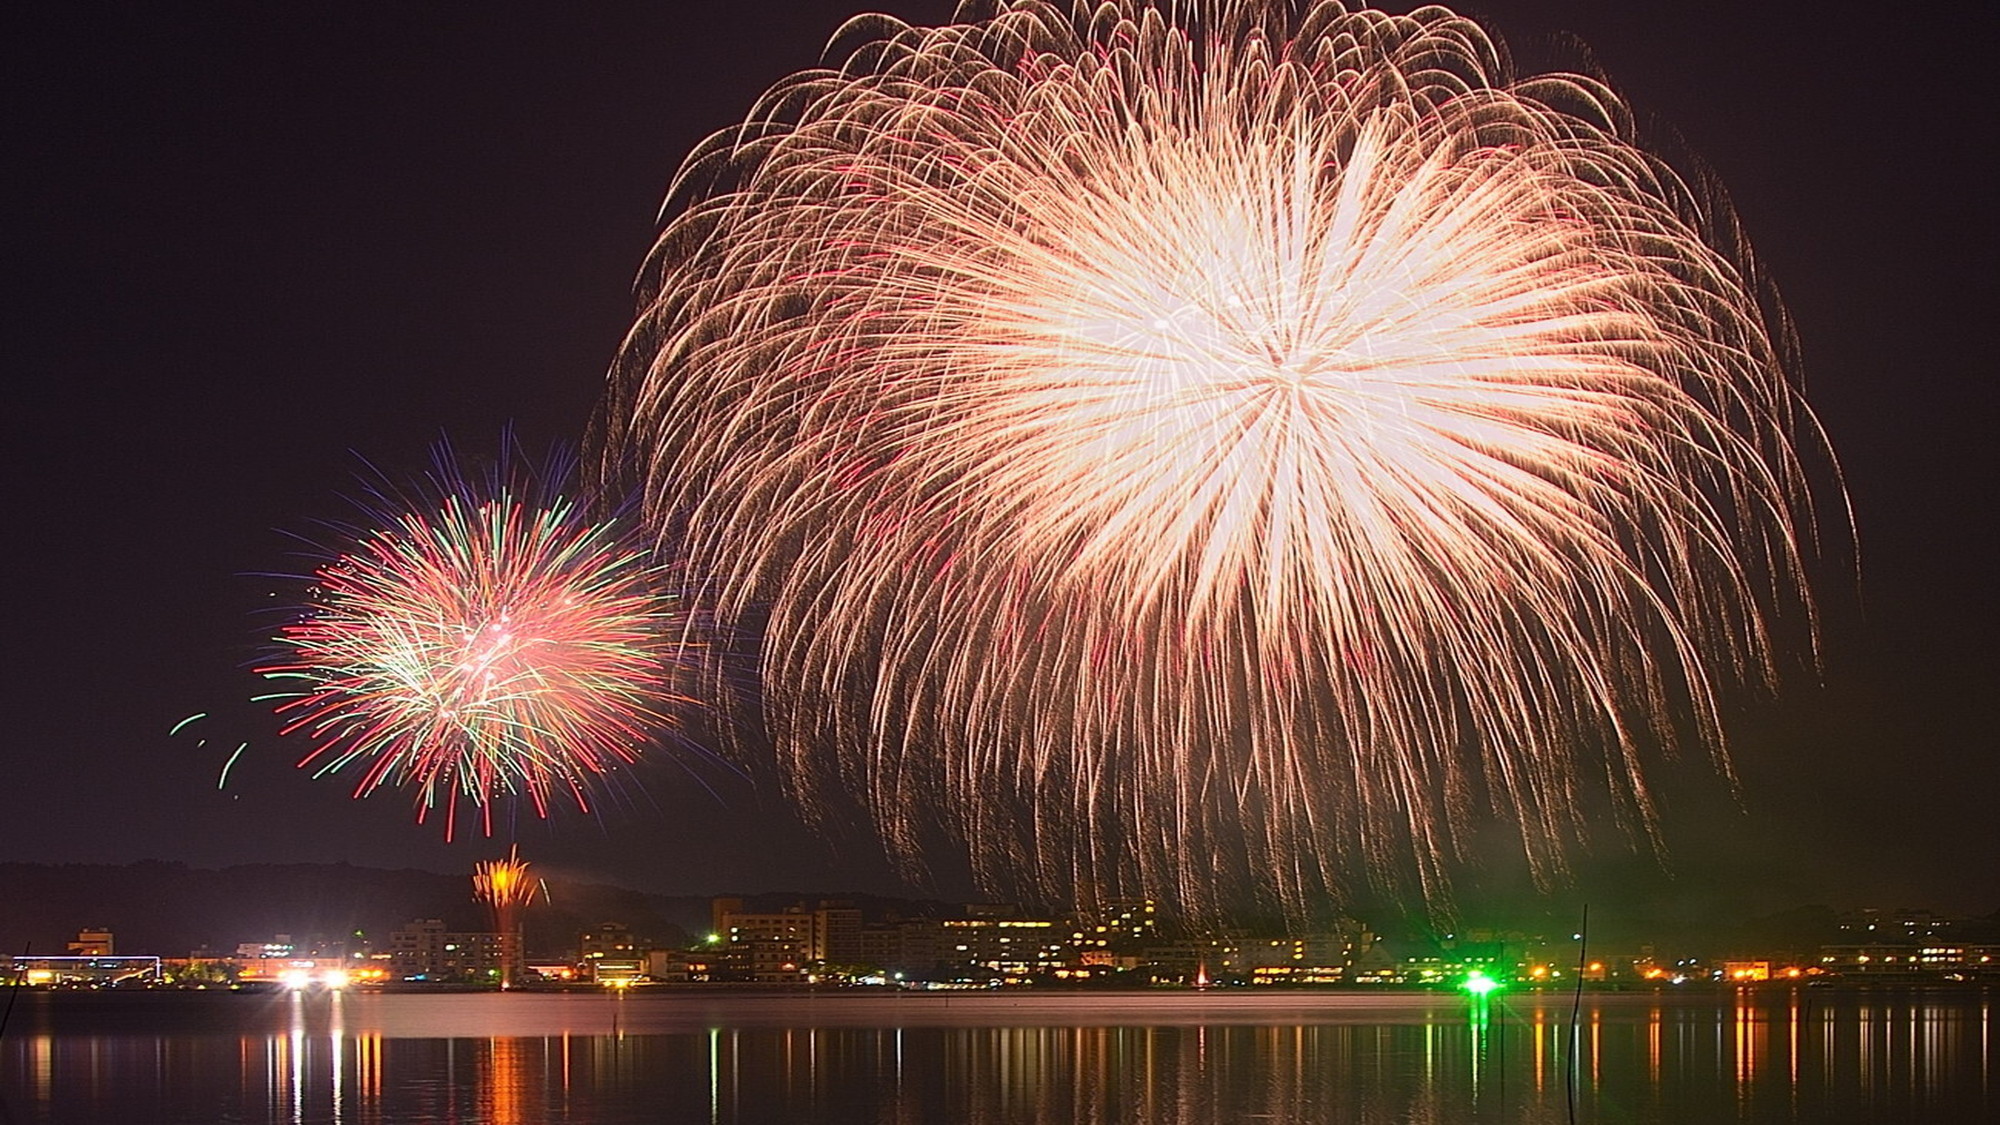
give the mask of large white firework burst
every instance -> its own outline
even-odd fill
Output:
[[[1557,877],[1603,799],[1643,832],[1654,825],[1641,759],[1690,738],[1722,757],[1718,702],[1732,685],[1770,681],[1782,615],[1811,616],[1799,569],[1809,518],[1797,439],[1811,429],[1785,369],[1781,328],[1722,207],[1634,146],[1627,110],[1605,85],[1575,74],[1520,79],[1478,25],[1435,6],[1404,16],[1326,5],[1017,2],[930,30],[871,16],[842,34],[859,43],[839,69],[795,75],[685,164],[606,411],[613,461],[642,473],[661,529],[683,538],[723,619],[762,625],[766,720],[792,791],[816,808],[833,792],[858,795],[895,853],[911,861],[941,832],[967,846],[983,878],[1061,894],[1155,893],[1208,904],[1253,888],[1291,902],[1413,876],[1434,896],[1481,824],[1513,824],[1539,878]]]

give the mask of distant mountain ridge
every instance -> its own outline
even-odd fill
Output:
[[[119,952],[179,957],[201,948],[231,953],[239,943],[265,941],[282,932],[301,940],[352,938],[356,931],[381,946],[390,932],[417,918],[443,918],[452,929],[477,930],[491,928],[484,907],[473,899],[470,874],[455,876],[411,869],[387,870],[340,864],[246,864],[211,870],[173,862],[144,862],[126,865],[0,863],[0,953],[59,953],[83,926],[111,928]],[[582,929],[610,920],[626,924],[640,937],[663,943],[678,943],[709,914],[707,897],[651,895],[615,886],[549,879],[549,898],[524,914],[527,947],[532,955],[569,949]]]
[[[241,864],[214,870],[175,862],[150,861],[123,865],[0,862],[0,954],[60,953],[84,926],[112,929],[119,952],[179,957],[201,947],[221,953],[286,932],[299,940],[351,938],[357,930],[378,947],[386,946],[389,932],[416,918],[442,918],[454,931],[489,929],[487,911],[472,897],[471,871],[458,875],[335,864]],[[606,922],[624,923],[644,943],[667,946],[697,942],[710,930],[711,896],[657,894],[550,874],[547,895],[523,914],[526,948],[534,958],[573,952],[580,932]],[[1715,955],[1762,949],[1810,950],[1840,938],[1835,911],[1823,906],[1801,906],[1699,920],[1606,909],[1592,911],[1594,945],[1622,950],[1643,944]],[[768,911],[831,899],[852,903],[871,919],[951,915],[955,906],[935,901],[823,892],[762,892],[737,895],[750,910]],[[1522,917],[1482,920],[1485,929],[1559,933],[1568,920],[1544,911],[1526,911]],[[1417,923],[1390,923],[1382,928],[1397,945],[1427,949],[1438,936]],[[1960,923],[1959,940],[2000,940],[2000,911]]]
[[[112,929],[119,953],[181,957],[198,948],[229,954],[240,944],[288,933],[298,940],[352,938],[356,931],[381,948],[391,933],[413,919],[439,918],[454,930],[476,931],[491,928],[486,909],[473,898],[471,877],[410,869],[391,870],[340,864],[243,864],[213,870],[176,862],[148,861],[123,865],[0,862],[0,954],[60,953],[84,926]],[[523,914],[525,944],[530,957],[553,956],[574,950],[579,932],[609,921],[630,926],[636,938],[653,945],[672,946],[701,940],[709,927],[711,896],[651,894],[613,885],[548,876],[547,895]],[[936,914],[942,903],[845,894],[768,892],[738,895],[752,909],[776,910],[788,904],[834,898],[853,903],[872,917],[893,911],[907,915]]]

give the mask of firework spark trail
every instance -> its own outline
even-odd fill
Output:
[[[512,987],[522,966],[522,941],[520,911],[532,902],[538,892],[547,897],[546,885],[540,881],[531,881],[528,873],[531,864],[520,859],[517,848],[511,848],[505,860],[484,861],[476,865],[473,880],[475,898],[487,904],[494,916],[495,930],[500,936],[501,988]]]
[[[531,903],[538,893],[546,893],[546,887],[539,881],[531,881],[528,875],[529,863],[518,858],[518,848],[511,848],[506,860],[482,861],[476,865],[473,879],[475,898],[485,903],[499,916],[510,918],[521,908]]]
[[[275,697],[290,720],[283,733],[306,730],[317,746],[300,764],[323,774],[358,767],[357,798],[387,783],[418,789],[420,821],[442,801],[451,834],[459,796],[478,804],[488,832],[493,799],[522,796],[544,817],[559,790],[587,811],[590,781],[628,763],[677,722],[675,678],[693,643],[680,602],[665,592],[661,570],[614,519],[591,522],[576,499],[562,494],[568,471],[558,463],[538,476],[502,463],[482,482],[459,474],[441,449],[438,471],[421,494],[379,493],[367,508],[368,523],[317,568],[306,607],[276,638],[284,659],[257,670],[264,676],[302,685]]]
[[[723,621],[764,617],[765,718],[793,791],[812,805],[833,785],[858,792],[893,850],[912,864],[937,828],[962,841],[989,882],[1172,894],[1197,903],[1253,886],[1289,902],[1410,871],[1435,895],[1483,817],[1513,822],[1538,878],[1554,879],[1584,835],[1586,796],[1607,793],[1629,825],[1654,826],[1641,757],[1679,734],[1722,755],[1717,701],[1733,685],[1769,686],[1780,617],[1812,618],[1800,568],[1812,521],[1799,445],[1818,441],[1786,371],[1783,326],[1726,212],[1633,145],[1626,109],[1602,83],[1572,74],[1519,79],[1478,25],[1432,6],[1408,16],[1249,2],[1208,5],[1206,18],[1123,0],[1106,5],[1009,4],[983,20],[924,30],[871,16],[843,34],[861,42],[840,70],[796,75],[684,164],[605,411],[610,463],[642,475],[656,527],[683,540]]]
[[[225,789],[228,776],[230,771],[248,747],[248,742],[243,742],[236,748],[225,762],[219,773],[216,787],[218,791]]]

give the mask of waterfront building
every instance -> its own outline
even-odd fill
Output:
[[[114,934],[108,927],[84,928],[78,932],[76,939],[67,943],[67,951],[71,956],[82,957],[110,957],[116,955]]]
[[[52,986],[75,985],[94,987],[161,980],[161,958],[149,955],[53,955],[49,956],[15,956],[10,959],[12,978],[19,983],[32,986]]]
[[[606,921],[578,935],[577,971],[587,979],[600,979],[595,963],[606,960],[622,963],[644,960],[642,943],[625,924]]]
[[[656,982],[669,983],[707,982],[710,978],[712,956],[701,950],[654,949],[647,952],[646,959],[645,976]]]
[[[938,974],[946,961],[948,947],[944,927],[938,919],[919,918],[898,920],[876,928],[873,937],[864,939],[882,951],[882,955],[870,959],[889,973],[913,979],[925,979]]]
[[[389,968],[392,979],[404,981],[498,983],[505,977],[518,977],[521,964],[507,965],[508,956],[518,956],[518,945],[507,942],[501,934],[493,932],[448,932],[443,921],[436,919],[415,919],[390,935]]]
[[[1054,920],[1019,917],[972,917],[941,920],[941,959],[955,977],[987,974],[1009,982],[1052,972],[1071,963],[1071,950]]]
[[[648,959],[644,957],[597,957],[585,962],[591,982],[604,985],[623,986],[637,983],[647,976]]]
[[[738,898],[718,898],[711,901],[713,929],[708,947],[716,951],[708,971],[723,979],[780,983],[804,980],[831,966],[843,972],[881,968],[896,952],[895,943],[884,938],[896,929],[867,925],[861,911],[843,900],[823,900],[812,909],[799,902],[774,910],[752,911]]]
[[[775,911],[756,912],[738,909],[719,912],[720,971],[725,979],[770,983],[791,983],[805,981],[811,964],[823,960],[824,942],[818,914],[798,905]]]
[[[1959,981],[2000,980],[2000,944],[1936,941],[1859,942],[1830,944],[1820,947],[1820,971],[1851,977],[1874,979],[1929,979]]]
[[[1099,947],[1128,947],[1160,937],[1161,922],[1157,903],[1151,899],[1114,899],[1103,902],[1094,910],[1079,914],[1072,930],[1072,941],[1081,944],[1086,942]]]
[[[339,989],[355,983],[387,980],[389,970],[359,958],[296,956],[239,958],[235,959],[236,979],[241,982],[281,983],[293,987],[315,986]]]
[[[864,960],[862,935],[864,924],[862,912],[848,903],[836,901],[823,901],[814,912],[818,956],[812,959],[822,964],[838,966],[859,966]]]

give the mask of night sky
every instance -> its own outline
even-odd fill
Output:
[[[631,311],[631,288],[671,172],[698,138],[734,122],[769,83],[816,60],[847,4],[681,1],[586,15],[563,6],[223,5],[46,6],[9,28],[8,368],[11,634],[0,861],[349,862],[464,872],[505,842],[443,839],[393,790],[356,803],[345,780],[314,781],[293,766],[305,744],[277,739],[248,668],[272,626],[269,572],[292,565],[286,533],[339,515],[362,456],[393,475],[418,470],[441,433],[465,449],[491,448],[509,423],[531,449],[580,437]],[[1605,849],[1562,897],[1746,912],[1810,903],[1988,912],[2000,906],[2000,738],[1996,738],[1995,324],[1993,17],[1985,0],[1897,9],[1778,3],[1492,1],[1476,9],[1530,70],[1585,43],[1655,136],[1678,136],[1724,183],[1803,340],[1808,395],[1841,458],[1860,540],[1859,567],[1839,549],[1818,569],[1825,614],[1824,675],[1794,674],[1777,702],[1746,702],[1731,715],[1743,803],[1698,782],[1668,786],[1669,875]],[[518,827],[524,852],[544,869],[672,893],[781,889],[899,891],[860,836],[829,848],[748,783],[700,784],[662,755],[598,812]],[[890,3],[913,23],[942,20],[949,4]],[[1469,904],[1514,892],[1472,877]],[[239,741],[251,743],[220,792],[217,774]],[[936,893],[970,894],[944,863]],[[205,710],[212,716],[170,739],[175,721]]]

